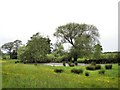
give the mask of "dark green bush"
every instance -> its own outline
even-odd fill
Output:
[[[89,76],[89,72],[86,71],[85,74],[85,76]]]
[[[20,63],[20,61],[15,61],[15,64]]]
[[[105,70],[103,69],[98,72],[100,74],[105,74]]]
[[[105,69],[112,69],[112,64],[108,64],[110,65],[105,65]]]
[[[65,70],[61,69],[54,69],[54,72],[59,73],[61,73]]]
[[[95,68],[95,70],[97,70],[101,69],[101,65],[96,65]]]
[[[86,69],[89,70],[95,70],[95,66],[90,65],[92,66],[87,66]]]
[[[71,71],[71,73],[80,74],[84,73],[83,72],[83,69],[77,69],[73,68]]]
[[[97,70],[101,69],[101,65],[89,65],[91,66],[87,66],[86,69],[89,70]]]
[[[3,56],[2,59],[5,60],[7,59],[6,56]]]

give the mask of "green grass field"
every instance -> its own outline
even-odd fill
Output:
[[[113,64],[113,69],[111,70],[106,70],[105,74],[103,75],[98,74],[98,71],[100,70],[92,71],[88,71],[90,72],[90,76],[85,76],[85,70],[86,72],[85,66],[81,66],[69,67],[58,66],[52,67],[53,66],[40,65],[40,64],[36,66],[37,65],[31,64],[24,64],[20,63],[16,64],[15,65],[14,60],[10,60],[4,61],[6,60],[0,60],[0,63],[2,63],[2,88],[118,88],[118,66],[117,64]],[[84,70],[83,74],[74,74],[69,71],[73,68],[83,68]],[[62,73],[55,73],[54,70],[56,68],[60,68],[64,69],[64,72]],[[104,64],[102,67],[104,68]]]

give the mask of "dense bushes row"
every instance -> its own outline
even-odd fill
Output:
[[[92,64],[88,66],[85,68],[88,70],[100,70],[101,69],[101,65],[96,65],[95,61],[94,63],[90,63]],[[112,69],[112,64],[107,64],[109,65],[105,65],[105,69]]]
[[[100,64],[113,63],[118,63],[119,59],[120,58],[115,58],[117,59],[100,59],[96,60],[92,59],[90,60],[86,60],[78,61],[78,63],[82,63],[89,64],[93,62],[97,62],[95,63]]]

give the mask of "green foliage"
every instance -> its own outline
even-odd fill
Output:
[[[89,76],[91,74],[87,71],[85,71],[85,76]]]
[[[80,74],[81,74],[83,73],[83,69],[79,69],[73,68],[72,70],[71,68],[71,73]]]
[[[47,62],[55,62],[56,61],[56,57],[51,53],[52,54],[47,54],[46,58]]]
[[[98,71],[99,74],[105,74],[105,70],[104,69],[100,69],[102,70]]]
[[[60,41],[61,39],[61,43],[70,43],[72,45],[71,52],[72,57],[73,55],[74,61],[77,61],[78,56],[85,56],[83,55],[89,56],[89,53],[90,55],[94,44],[98,42],[98,39],[99,35],[98,30],[95,26],[91,25],[83,24],[73,23],[69,23],[65,25],[59,26],[54,34],[54,36],[56,36]]]
[[[112,69],[112,64],[108,65],[105,65],[105,69]]]
[[[50,50],[50,42],[49,38],[47,38],[42,36],[38,33],[37,33],[31,37],[31,40],[29,40],[26,46],[26,48],[22,56],[23,56],[23,60],[28,60],[28,62],[45,62],[46,56],[49,52]]]
[[[86,66],[86,69],[89,70],[95,70],[95,66]]]
[[[96,64],[96,62],[91,62],[91,65],[95,66]]]
[[[10,55],[10,59],[13,59],[14,55],[12,56],[12,53],[14,53],[14,52],[11,52],[15,50],[16,53],[18,49],[22,43],[22,41],[21,40],[15,40],[14,42],[9,42],[4,44],[4,45],[1,46],[1,48],[4,50],[7,51],[8,54]],[[16,58],[17,58],[17,55],[16,55]],[[17,54],[17,53],[16,54]]]
[[[7,54],[3,53],[2,55],[2,59],[5,60],[11,59],[9,58],[11,57]]]
[[[101,65],[95,65],[95,70],[97,70],[101,69]]]
[[[61,69],[54,69],[54,72],[59,73],[61,73],[65,70]]]
[[[101,65],[89,65],[91,66],[86,66],[86,69],[89,70],[97,70],[101,69]]]
[[[21,44],[22,46],[22,41],[20,40],[16,40],[12,43],[14,43],[14,47],[16,51],[17,51],[20,46]]]
[[[24,59],[25,61],[25,57],[24,53],[26,49],[26,47],[27,46],[23,45],[22,46],[18,48],[17,53],[18,60],[19,59],[23,61]]]
[[[101,57],[102,50],[102,46],[99,44],[98,44],[94,46],[94,59],[100,59]]]
[[[52,53],[53,53],[55,57],[57,57],[65,55],[65,53],[64,48],[62,43],[58,43],[58,41],[55,45],[55,47]]]

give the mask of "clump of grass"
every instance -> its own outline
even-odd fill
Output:
[[[84,73],[83,72],[83,69],[79,69],[73,68],[71,71],[71,73],[80,74]]]
[[[54,72],[59,73],[61,73],[65,70],[61,69],[54,69]]]
[[[112,69],[112,64],[108,64],[110,65],[105,65],[105,69]]]

